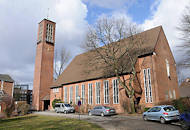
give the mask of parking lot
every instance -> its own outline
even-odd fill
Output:
[[[44,111],[46,112],[35,112],[34,114],[46,115],[53,116],[62,116],[68,118],[75,118],[79,119],[79,116],[81,120],[85,120],[99,125],[107,130],[181,130],[181,128],[176,124],[178,123],[166,124],[161,124],[158,122],[148,121],[144,121],[141,116],[127,116],[119,115],[100,117],[102,116],[96,116],[80,115],[76,113],[74,114],[69,114],[57,113],[49,111]]]

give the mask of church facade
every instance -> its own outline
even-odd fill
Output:
[[[137,79],[133,83],[133,87],[138,89],[142,93],[138,94],[135,94],[136,102],[142,107],[151,107],[159,103],[170,100],[174,99],[179,98],[179,94],[177,77],[176,70],[176,64],[168,43],[167,39],[161,26],[142,32],[141,34],[147,35],[147,39],[145,42],[144,50],[149,50],[144,52],[138,56],[136,64],[137,74]],[[52,109],[52,101],[55,99],[60,99],[66,103],[69,103],[77,105],[78,100],[82,100],[82,105],[86,110],[91,108],[97,105],[104,105],[114,107],[118,113],[124,112],[126,108],[129,104],[129,99],[126,95],[125,90],[118,83],[117,78],[112,76],[105,78],[102,73],[98,70],[93,71],[89,74],[84,73],[85,69],[90,68],[85,60],[90,52],[86,52],[75,57],[60,76],[58,78],[51,86],[50,93],[50,109]],[[124,76],[129,78],[129,73]]]

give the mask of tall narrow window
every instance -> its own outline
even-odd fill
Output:
[[[64,87],[64,102],[67,103],[67,95],[68,91],[67,93],[67,87]]]
[[[145,91],[144,89],[145,93],[145,102],[148,103],[148,102],[152,103],[153,101],[152,93],[151,78],[150,68],[146,69],[143,70],[144,78],[144,87]]]
[[[119,102],[119,86],[118,88],[119,84],[118,86],[118,80],[116,79],[114,79],[112,85],[113,83],[113,102],[114,104],[118,104]]]
[[[150,68],[147,69],[148,77],[148,81],[149,95],[149,100],[152,104],[153,101],[152,96],[152,92],[151,79]]]
[[[73,86],[70,87],[69,99],[69,103],[71,103],[72,105],[73,101]]]
[[[146,69],[143,70],[144,78],[144,82],[145,96],[145,101],[147,104],[149,100],[148,99],[148,92],[147,79]]]
[[[170,79],[170,70],[169,61],[166,59],[165,58],[166,66],[167,74]]]
[[[100,104],[100,82],[96,82],[96,104]]]
[[[172,99],[173,98],[171,90],[169,90],[169,97]]]
[[[88,104],[92,104],[92,83],[89,83],[88,86]]]
[[[104,104],[109,104],[109,84],[107,80],[105,81],[104,82]]]
[[[174,89],[173,92],[173,98],[176,99],[176,94]]]
[[[85,104],[85,85],[83,83],[81,88],[81,90],[82,88],[81,93],[82,104]]]
[[[79,103],[76,101],[78,101],[79,91],[79,87],[80,86],[76,85],[75,90],[75,104]]]

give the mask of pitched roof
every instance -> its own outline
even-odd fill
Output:
[[[78,55],[74,58],[64,71],[52,85],[52,89],[53,87],[57,87],[66,84],[75,83],[83,81],[86,81],[94,79],[102,78],[104,75],[104,70],[102,69],[89,70],[93,67],[89,64],[85,61],[87,61],[89,57],[93,55],[93,53],[92,51],[88,51],[88,52]],[[136,36],[140,36],[144,38],[145,43],[141,46],[140,55],[138,56],[140,56],[153,53],[155,48],[160,31],[163,28],[160,26],[154,28],[143,32],[138,34],[136,34]],[[127,38],[120,41],[118,42],[126,44],[129,40],[129,38]],[[128,65],[127,72],[131,72],[131,65]],[[88,70],[92,71],[90,72],[90,74]]]
[[[190,97],[190,78],[187,78],[186,80],[182,82],[179,88],[180,96],[183,97]]]
[[[5,74],[0,74],[0,80],[10,82],[14,82],[14,81],[9,75]]]

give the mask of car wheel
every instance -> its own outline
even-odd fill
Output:
[[[166,122],[164,118],[162,116],[160,119],[160,123],[165,124]]]
[[[92,113],[90,112],[87,114],[90,116],[92,116]]]
[[[104,117],[104,113],[102,111],[101,116]]]
[[[186,122],[182,120],[181,122],[180,120],[181,128],[184,130],[188,130],[189,128],[186,123]]]
[[[143,120],[145,121],[149,120],[147,118],[147,116],[143,116]]]
[[[64,114],[67,114],[67,111],[65,109]]]

